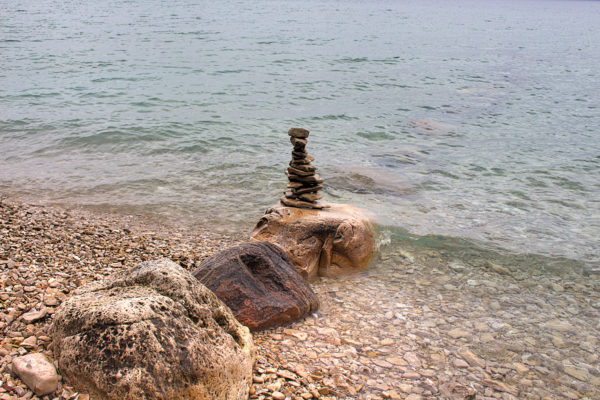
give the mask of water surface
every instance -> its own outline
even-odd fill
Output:
[[[70,2],[43,0],[22,4],[4,1],[0,6],[0,191],[57,202],[83,204],[158,215],[227,230],[246,231],[280,195],[286,183],[284,172],[291,148],[285,132],[293,125],[311,129],[308,150],[326,181],[325,200],[353,204],[375,211],[390,238],[425,241],[434,247],[456,239],[477,247],[499,249],[508,254],[535,254],[597,269],[600,258],[600,152],[599,127],[600,3],[591,1],[229,1],[151,0]]]

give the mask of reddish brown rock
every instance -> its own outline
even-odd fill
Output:
[[[258,330],[287,324],[302,318],[318,309],[318,301],[316,295],[297,272],[284,252],[278,246],[265,242],[253,242],[231,247],[208,258],[192,274],[202,283],[209,288],[231,309],[238,320],[252,330]]]
[[[329,204],[327,209],[316,209],[320,205],[282,197],[280,204],[268,210],[258,223],[251,235],[251,240],[274,243],[283,249],[302,277],[308,280],[312,280],[319,276],[337,277],[350,272],[367,268],[373,255],[375,244],[374,236],[375,232],[370,216],[367,211],[347,205]],[[284,206],[291,202],[302,203],[302,205]]]

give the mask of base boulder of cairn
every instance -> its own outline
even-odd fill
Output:
[[[296,271],[286,255],[279,247],[267,242],[258,242],[254,243],[246,243],[228,248],[206,259],[193,273],[196,278],[214,292],[233,312],[237,320],[252,330],[256,330],[285,325],[300,319],[317,310],[318,300],[311,288]]]
[[[88,284],[76,290],[71,298],[62,304],[56,312],[53,333],[55,359],[63,378],[79,392],[89,393],[91,399],[199,399],[244,400],[248,398],[255,352],[251,335],[248,330],[237,322],[231,312],[212,292],[197,281],[190,273],[168,259],[141,263],[132,269],[121,271],[105,279]]]
[[[368,211],[346,205],[330,204],[328,209],[310,209],[285,206],[283,203],[268,209],[251,234],[251,241],[265,241],[275,244],[284,250],[304,280],[312,281],[319,276],[336,277],[367,268],[374,252],[375,244],[375,231]]]

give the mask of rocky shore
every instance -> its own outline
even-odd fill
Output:
[[[600,279],[571,272],[535,274],[506,265],[499,265],[483,260],[460,261],[447,252],[406,248],[386,250],[367,272],[337,280],[322,279],[312,285],[322,305],[319,312],[294,325],[253,334],[258,353],[251,392],[252,399],[443,399],[600,399]],[[55,310],[78,286],[146,260],[167,257],[192,271],[202,260],[216,252],[247,238],[221,236],[198,228],[193,231],[160,225],[140,216],[121,216],[4,201],[0,205],[0,399],[37,399],[31,390],[11,373],[12,360],[21,355],[37,352],[52,356],[50,329]],[[59,389],[46,399],[87,399],[87,394],[77,393],[59,379]]]

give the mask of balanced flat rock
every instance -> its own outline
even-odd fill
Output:
[[[304,177],[309,176],[313,176],[315,175],[315,171],[307,171],[295,168],[296,167],[290,166],[289,166],[287,170],[290,174],[302,176]]]
[[[306,158],[306,159],[310,160],[310,162],[314,161],[314,157],[313,157],[309,155],[304,151],[292,151],[292,156],[294,160],[298,159],[299,160]]]
[[[291,263],[284,251],[277,246],[268,242],[253,242],[231,247],[217,253],[203,261],[193,274],[200,282],[212,290],[233,312],[237,320],[252,330],[256,330],[285,325],[302,318],[318,309],[318,301],[316,295]]]
[[[310,193],[319,191],[323,189],[323,186],[321,185],[317,185],[313,186],[303,186],[299,188],[295,189],[294,193],[297,195],[305,193]]]
[[[293,160],[292,160],[289,165],[294,168],[302,171],[309,172],[314,172],[318,169],[316,167],[311,165],[308,163],[298,163]]]
[[[281,197],[280,202],[285,205],[290,207],[303,208],[324,209],[329,207],[329,205],[328,204],[324,204],[314,203],[300,200],[285,198],[287,197]]]
[[[308,137],[310,132],[308,130],[301,128],[293,127],[295,128],[291,128],[288,132],[288,135],[292,137],[299,138],[306,138]]]
[[[302,194],[299,194],[298,196],[300,200],[311,202],[314,202],[322,198],[322,197],[320,194],[316,193],[306,193]]]
[[[301,176],[293,174],[290,174],[289,172],[285,175],[287,175],[289,180],[304,183],[309,183],[321,185],[324,181],[318,174],[316,174],[309,176]]]

